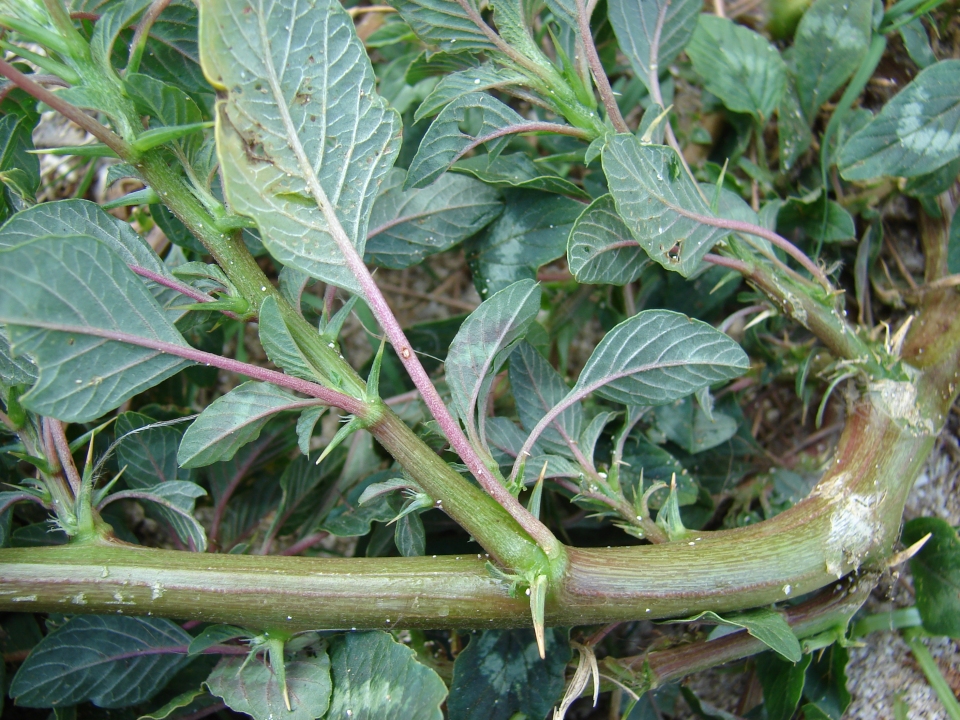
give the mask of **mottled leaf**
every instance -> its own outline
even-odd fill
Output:
[[[738,344],[706,323],[670,311],[651,310],[644,311],[614,327],[603,339],[591,355],[572,392],[581,397],[592,392],[615,402],[632,405],[661,405],[693,393],[700,388],[739,376],[749,368],[749,360]]]
[[[334,687],[328,717],[356,720],[443,720],[440,706],[448,694],[443,682],[433,670],[418,663],[413,650],[396,642],[390,635],[382,632],[365,632],[342,635],[333,640],[330,647],[331,671]]]
[[[786,87],[787,77],[786,67],[777,50],[759,34],[728,19],[702,13],[686,50],[698,74],[703,78],[706,89],[719,97],[728,109],[753,115],[758,122],[769,120],[777,106]]]
[[[581,204],[568,198],[531,191],[514,191],[508,195],[507,202],[501,215],[479,235],[467,242],[465,246],[466,256],[481,297],[497,292],[520,280],[535,279],[537,268],[564,255],[567,236],[582,208]]]
[[[451,174],[442,175],[431,184],[421,189],[402,190],[406,174],[402,169],[394,169],[387,176],[372,211],[366,249],[366,261],[390,268],[404,268],[417,264],[429,255],[446,250],[479,231],[501,212],[503,204],[496,189],[470,178]]]
[[[165,619],[116,616],[81,616],[71,619],[36,645],[11,682],[9,692],[20,706],[44,708],[76,705],[88,701],[101,708],[120,708],[144,702],[161,690],[186,663],[185,649],[192,638],[178,626]]]
[[[608,194],[600,197],[584,210],[571,229],[567,242],[567,258],[570,271],[579,282],[589,284],[601,284],[624,285],[637,279],[650,261],[648,254],[634,238],[618,213],[612,196]]]
[[[457,656],[448,707],[451,720],[508,720],[518,714],[531,718],[544,718],[559,699],[564,687],[564,671],[571,654],[565,632],[558,629],[548,629],[545,636],[546,660],[540,659],[533,630],[489,630],[473,636],[468,646]]]
[[[272,667],[262,659],[252,659],[247,663],[244,656],[227,656],[220,661],[205,683],[211,693],[221,698],[232,710],[250,715],[256,720],[312,720],[323,716],[329,704],[331,692],[330,661],[325,651],[315,655],[300,654],[285,659],[286,687],[292,709],[288,710],[276,675]]]
[[[884,175],[911,177],[930,172],[960,156],[960,60],[945,60],[928,67],[890,101],[870,123],[850,137],[841,149],[838,162],[843,178],[850,180],[864,180]]]
[[[249,381],[235,388],[209,405],[191,425],[184,434],[178,453],[179,465],[187,468],[200,467],[220,461],[231,459],[242,446],[256,439],[264,426],[277,413],[289,410],[298,410],[318,404],[316,400],[299,398],[268,383]]]
[[[143,347],[98,337],[97,333],[116,333],[187,346],[142,282],[114,251],[91,236],[39,237],[0,252],[0,322],[5,323],[16,352],[24,352],[34,359],[40,371],[39,380],[20,401],[34,412],[72,422],[83,422],[95,419],[126,400],[172,375],[189,364],[179,358]]]
[[[801,108],[806,118],[812,123],[819,109],[858,69],[870,44],[873,0],[817,0],[804,13],[797,28],[794,42],[793,59],[795,66],[795,80]]]
[[[902,543],[908,546],[916,542],[929,532],[932,536],[916,555],[910,560],[910,568],[916,592],[916,602],[925,630],[936,635],[945,635],[955,638],[960,637],[960,540],[955,529],[942,519],[926,517],[914,519],[907,523],[903,532]]]
[[[357,283],[345,263],[322,205],[336,215],[348,239],[362,256],[369,215],[382,178],[392,165],[399,148],[400,118],[376,93],[371,65],[349,15],[336,0],[272,0],[264,4],[243,0],[213,0],[201,5],[201,57],[206,75],[225,96],[218,104],[217,141],[227,197],[233,211],[254,218],[269,251],[283,264],[293,266],[321,280],[356,291]]]
[[[465,320],[451,345],[445,362],[446,378],[455,412],[470,431],[475,427],[477,407],[483,407],[494,376],[506,360],[514,345],[521,340],[540,309],[540,286],[532,280],[522,280],[495,294],[483,303]]]
[[[683,51],[695,29],[702,4],[696,0],[610,0],[608,4],[610,21],[621,49],[627,56],[636,75],[649,91],[651,84],[651,70],[657,76],[665,71],[670,63]]]
[[[727,231],[701,222],[702,218],[712,219],[713,215],[690,178],[686,174],[675,151],[665,146],[645,145],[632,135],[623,134],[611,137],[605,146],[602,155],[603,166],[618,213],[635,238],[654,261],[687,277],[697,270],[703,257],[716,242],[727,235]]]

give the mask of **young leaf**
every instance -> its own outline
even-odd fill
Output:
[[[648,498],[648,509],[660,509],[667,500],[671,483],[675,481],[677,504],[682,507],[696,503],[698,496],[698,487],[684,467],[677,458],[661,446],[653,443],[643,436],[632,436],[625,444],[623,459],[625,465],[621,467],[619,473],[620,483],[628,497],[633,497],[635,505],[649,488],[659,482],[668,486],[652,493]]]
[[[522,280],[495,294],[479,306],[464,322],[451,345],[445,364],[447,382],[450,389],[454,410],[472,434],[476,427],[476,409],[484,406],[494,376],[506,360],[514,345],[521,340],[540,309],[540,287],[534,280]]]
[[[186,478],[178,476],[177,452],[185,425],[154,425],[157,421],[146,415],[134,412],[126,412],[119,415],[116,422],[116,433],[119,443],[116,448],[118,467],[125,468],[124,477],[128,485],[133,488],[141,488],[164,482]]]
[[[928,517],[913,519],[905,525],[901,542],[908,546],[916,542],[929,532],[933,535],[910,561],[910,568],[916,592],[916,600],[924,628],[929,633],[956,638],[960,637],[960,540],[956,531],[944,520]]]
[[[627,56],[638,79],[650,90],[652,82],[651,72],[655,78],[667,69],[668,65],[683,51],[695,29],[702,4],[696,0],[610,0],[608,4],[610,21],[621,49]]]
[[[748,633],[768,646],[791,663],[798,663],[803,656],[799,641],[782,615],[774,610],[767,608],[758,608],[751,610],[722,617],[711,611],[706,611],[691,617],[669,622],[693,622],[700,621],[714,624],[745,628]]]
[[[842,147],[838,161],[842,176],[849,180],[865,180],[884,175],[912,177],[933,171],[960,156],[960,60],[945,60],[928,67],[890,101],[868,125],[854,134]]]
[[[94,202],[74,199],[43,203],[23,211],[12,217],[0,230],[0,249],[16,246],[39,237],[69,235],[83,235],[95,238],[115,252],[129,266],[136,266],[171,280],[175,280],[170,271],[149,244],[125,222],[110,215]],[[180,293],[150,281],[144,281],[157,302],[164,308],[171,321],[179,319],[185,312],[173,307],[184,303],[185,299]]]
[[[776,215],[777,231],[787,237],[798,237],[829,244],[855,238],[856,227],[853,217],[844,207],[832,200],[824,202],[823,196],[810,203],[798,198],[791,198],[781,206]]]
[[[89,700],[101,708],[122,708],[148,701],[186,664],[185,648],[192,638],[178,626],[168,620],[156,618],[116,616],[80,616],[71,619],[36,645],[11,682],[9,693],[20,706],[43,708],[75,705]]]
[[[440,707],[447,695],[446,685],[433,670],[418,663],[413,650],[396,642],[390,635],[382,632],[348,633],[333,639],[330,646],[331,672],[334,686],[328,717],[356,720],[443,720]]]
[[[632,135],[617,135],[608,139],[602,154],[603,167],[619,214],[636,239],[654,261],[687,277],[697,270],[703,257],[728,231],[702,223],[697,217],[713,218],[712,213],[690,178],[686,175],[674,150],[665,146],[645,145]]]
[[[780,656],[759,656],[755,669],[763,690],[764,704],[767,720],[789,720],[793,717],[803,693],[806,671],[812,659],[812,655],[807,655],[790,662],[786,661]]]
[[[282,264],[293,266],[321,280],[354,290],[358,289],[353,274],[346,266],[327,213],[334,212],[353,247],[363,255],[369,215],[383,175],[391,168],[399,148],[400,117],[375,92],[373,71],[351,19],[338,1],[324,0],[302,7],[294,0],[284,0],[266,5],[243,0],[216,0],[201,5],[201,55],[205,73],[225,96],[218,104],[217,141],[227,197],[234,212],[254,218],[261,231],[265,246]]]
[[[565,631],[550,628],[545,632],[546,650],[545,660],[540,659],[533,630],[519,630],[492,630],[473,635],[469,644],[455,659],[449,706],[450,720],[508,720],[520,713],[531,718],[543,718],[559,699],[564,689],[564,671],[571,654]]]
[[[201,653],[205,650],[216,645],[223,644],[230,640],[240,638],[249,639],[255,634],[251,632],[239,627],[227,625],[209,625],[199,635],[192,639],[188,647],[188,655],[193,656]]]
[[[567,258],[570,271],[579,283],[623,285],[635,281],[650,261],[649,256],[635,239],[617,212],[613,197],[608,194],[600,197],[584,210],[571,229],[567,243]]]
[[[548,411],[569,393],[569,388],[557,371],[528,343],[521,341],[510,355],[509,377],[519,417],[524,428],[529,432]],[[570,455],[570,446],[578,443],[583,423],[583,411],[580,403],[575,403],[565,410],[540,437],[540,443],[550,451]],[[539,467],[532,467],[537,464],[530,462],[530,469],[539,473]]]
[[[41,377],[21,401],[34,412],[72,422],[91,421],[136,394],[159,383],[190,364],[175,356],[101,336],[113,334],[136,336],[183,346],[187,345],[141,281],[112,250],[91,236],[60,236],[35,239],[0,252],[0,321],[6,324],[16,351],[29,354],[39,367]]]
[[[572,391],[578,398],[593,392],[612,401],[630,405],[661,405],[693,393],[699,388],[739,376],[749,368],[749,359],[737,343],[707,324],[670,311],[652,310],[642,312],[618,325],[608,332],[592,354]]]
[[[418,108],[414,117],[417,122],[440,112],[444,106],[462,96],[476,92],[486,92],[492,89],[498,90],[526,82],[526,76],[512,69],[499,67],[490,62],[479,66],[445,75]]]
[[[857,70],[866,54],[870,42],[873,0],[817,0],[806,11],[800,21],[795,35],[793,57],[795,68],[795,79],[801,110],[811,124],[819,109]]]
[[[394,540],[401,555],[405,557],[416,557],[425,555],[425,532],[423,523],[418,512],[411,512],[404,515],[396,521]]]
[[[267,383],[250,381],[235,388],[209,405],[191,425],[184,434],[178,453],[178,463],[185,468],[200,467],[232,458],[243,445],[256,439],[267,422],[279,412],[302,409],[318,404],[315,400],[298,398],[287,392]]]
[[[507,202],[501,215],[489,225],[483,233],[470,240],[465,246],[468,261],[481,297],[497,292],[520,280],[535,279],[537,268],[563,255],[568,234],[582,206],[569,198],[532,191],[517,190],[509,194]]]
[[[298,445],[301,451],[305,456],[309,455],[310,449],[310,443],[313,436],[316,425],[320,418],[327,409],[325,406],[316,406],[307,408],[303,411],[298,419],[296,429],[298,440]]]
[[[522,132],[525,125],[529,124],[524,118],[506,105],[487,94],[475,92],[460,97],[448,104],[435,119],[421,141],[417,154],[411,162],[404,189],[424,187],[430,184],[466,153],[484,143],[493,141],[491,153],[495,154],[503,147],[505,136],[511,133]],[[470,129],[466,131],[460,128],[469,122]]]
[[[812,654],[813,660],[807,668],[803,691],[804,698],[810,703],[804,708],[815,707],[829,720],[841,720],[851,701],[851,695],[846,686],[847,681],[846,668],[849,658],[848,651],[840,643],[835,643],[824,651]]]
[[[396,167],[388,173],[372,211],[366,249],[366,261],[386,267],[399,269],[409,267],[422,261],[425,257],[448,249],[482,229],[501,212],[503,205],[497,190],[473,179],[451,174],[443,175],[431,184],[421,189],[402,190],[406,172]]]
[[[254,658],[247,662],[243,656],[227,656],[221,660],[207,679],[205,684],[211,693],[221,698],[232,710],[250,715],[256,720],[311,720],[323,716],[329,705],[331,692],[330,661],[325,651],[314,656],[299,654],[285,661],[285,672],[286,688],[292,710],[288,710],[284,698],[284,693],[272,667],[264,661]]]
[[[474,18],[480,19],[479,9],[473,0],[465,0],[462,4],[454,0],[389,0],[390,4],[397,10],[424,43],[435,49],[451,52],[457,51],[494,50],[495,46],[484,33]]]
[[[760,123],[770,119],[786,87],[787,78],[786,67],[777,50],[759,34],[728,19],[702,13],[686,50],[698,74],[703,78],[706,89],[719,97],[727,108],[736,112],[749,113]]]

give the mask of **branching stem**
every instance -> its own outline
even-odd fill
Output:
[[[615,129],[619,133],[629,133],[629,129],[621,113],[608,78],[600,60],[592,35],[590,27],[590,15],[584,5],[584,0],[576,0],[578,29],[590,69],[608,116]]]

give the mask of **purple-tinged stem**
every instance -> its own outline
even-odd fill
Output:
[[[86,326],[81,327],[51,323],[36,322],[34,326],[53,331],[93,336],[155,350],[161,353],[173,355],[201,364],[209,365],[317,398],[326,404],[337,407],[349,413],[362,417],[368,416],[369,407],[365,402],[339,392],[299,378],[195,349],[189,346],[176,344],[105,329]]]
[[[48,424],[55,450],[75,496],[79,496],[81,485],[81,478],[73,459],[65,433],[63,423],[53,418],[45,418],[44,422]]]
[[[163,11],[169,6],[171,0],[154,0],[144,14],[142,19],[138,26],[130,45],[130,58],[128,62],[126,72],[137,72],[143,55],[150,30]]]
[[[734,270],[745,276],[749,275],[751,271],[747,264],[739,260],[711,253],[706,253],[703,260],[712,264],[729,268]]]
[[[118,135],[85,113],[79,108],[65,101],[59,96],[43,87],[22,73],[5,60],[0,59],[0,74],[34,97],[60,113],[105,144],[122,158],[131,158],[134,154],[133,150],[129,144]]]
[[[495,139],[509,135],[536,132],[546,132],[570,136],[589,141],[592,136],[584,130],[571,126],[545,122],[528,122],[500,128],[484,136],[477,138],[467,145],[463,150],[456,154],[451,164],[482,144]],[[383,230],[378,227],[377,232]]]
[[[322,531],[308,536],[304,538],[278,553],[283,556],[295,556],[314,546],[327,537],[329,533]]]
[[[186,284],[136,265],[127,265],[136,274],[158,284],[178,292],[200,303],[213,302],[214,298]]]
[[[590,69],[608,116],[618,133],[629,133],[629,129],[622,115],[599,57],[590,28],[590,18],[582,0],[576,0],[578,29]]]

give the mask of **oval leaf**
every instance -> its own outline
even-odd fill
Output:
[[[560,375],[541,354],[527,342],[520,342],[510,357],[509,378],[518,414],[524,428],[529,432],[545,414],[568,394],[569,388]],[[580,403],[574,403],[562,413],[540,437],[539,441],[548,450],[569,456],[571,446],[577,443],[581,433],[583,421],[583,411]],[[528,463],[528,470],[533,463]],[[533,469],[539,471],[539,466]]]
[[[186,647],[192,638],[175,624],[165,619],[115,616],[79,616],[73,618],[36,645],[13,679],[9,691],[19,706],[44,708],[70,706],[89,701],[102,708],[120,708],[144,702],[161,690],[186,663]]]
[[[843,178],[850,180],[864,180],[884,175],[912,177],[931,172],[960,156],[960,60],[945,60],[927,68],[889,102],[869,124],[850,137],[841,150],[838,162]]]
[[[114,333],[135,336],[182,346],[187,345],[143,283],[115,252],[91,236],[41,237],[0,252],[0,321],[6,324],[17,353],[25,352],[35,360],[40,372],[39,380],[20,401],[35,412],[70,422],[91,421],[131,397],[161,382],[190,364],[177,357],[130,344],[99,337],[91,333]]]
[[[716,242],[727,235],[727,231],[703,223],[700,219],[714,217],[691,179],[687,176],[674,150],[664,146],[643,144],[633,135],[622,134],[611,137],[603,148],[602,163],[619,214],[636,239],[654,261],[687,277],[697,270],[703,257]]]
[[[505,361],[514,345],[521,340],[539,311],[541,291],[539,286],[534,280],[522,280],[497,293],[484,302],[465,320],[452,343],[445,363],[446,377],[455,411],[469,429],[475,428],[475,409],[484,405],[493,378]]]
[[[567,241],[567,256],[569,269],[578,282],[589,284],[601,284],[624,285],[637,279],[650,261],[649,256],[635,239],[617,212],[612,195],[603,195],[586,208],[574,224]]]
[[[210,404],[185,432],[178,453],[178,463],[185,468],[199,467],[232,458],[243,445],[256,439],[264,426],[276,413],[318,405],[315,400],[298,398],[287,392],[267,383],[251,381],[239,386]]]
[[[749,360],[738,344],[724,334],[705,323],[671,311],[652,310],[642,312],[613,328],[604,338],[592,354],[572,391],[581,397],[592,392],[616,402],[633,405],[662,405],[691,394],[700,388],[739,376],[749,368]]]
[[[391,168],[399,148],[400,118],[375,91],[373,70],[348,14],[336,0],[253,2],[249,0],[212,0],[201,5],[201,58],[205,73],[222,93],[217,121],[217,147],[224,175],[226,195],[234,211],[255,219],[268,250],[284,265],[291,265],[319,279],[354,290],[357,285],[345,262],[320,204],[329,202],[350,241],[362,256],[369,215],[384,174]]]
[[[334,687],[328,718],[349,718],[353,720],[443,720],[440,707],[447,695],[446,685],[433,670],[417,662],[413,650],[396,642],[390,635],[382,632],[350,633],[334,639],[330,647],[331,667]]]
[[[367,261],[389,268],[400,269],[415,265],[428,256],[448,249],[479,231],[500,213],[503,205],[497,190],[472,178],[450,174],[443,175],[427,187],[406,191],[402,189],[406,174],[402,169],[393,169],[388,176],[373,208],[366,248]]]

